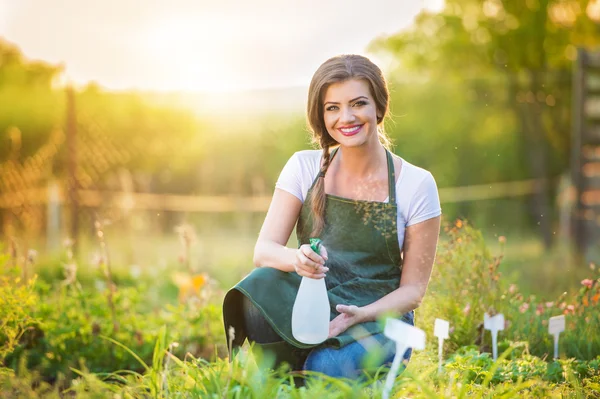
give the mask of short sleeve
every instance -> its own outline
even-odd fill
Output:
[[[410,204],[406,226],[413,225],[435,217],[441,215],[441,208],[437,186],[434,177],[429,171],[418,187],[414,194]]]
[[[294,153],[290,158],[282,170],[276,183],[275,187],[290,193],[295,196],[303,202],[304,202],[302,186],[302,171],[298,153]]]

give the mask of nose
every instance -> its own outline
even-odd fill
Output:
[[[343,107],[341,111],[340,122],[343,124],[348,124],[354,121],[355,119],[352,107]]]

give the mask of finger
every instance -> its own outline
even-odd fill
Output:
[[[309,258],[301,252],[297,254],[298,264],[299,267],[304,269],[308,272],[319,272],[324,273],[330,269],[324,266],[320,263],[315,262]]]
[[[302,255],[303,254],[314,262],[322,265],[326,262],[325,261],[321,256],[314,251],[312,249],[309,245],[304,245],[300,247],[301,251]]]
[[[341,313],[343,313],[351,315],[355,315],[357,310],[357,307],[354,305],[343,305],[341,304],[336,306],[336,310]]]
[[[314,273],[308,272],[306,270],[299,268],[298,267],[297,274],[303,277],[308,277],[314,279],[320,279],[325,277],[327,276],[323,273],[318,272]]]
[[[317,269],[296,263],[294,263],[294,267],[297,274],[304,277],[309,277],[315,279],[325,278],[326,274],[327,268],[322,268],[322,267]]]
[[[325,247],[321,243],[320,248],[320,254],[322,258],[326,261],[328,260],[328,253]]]

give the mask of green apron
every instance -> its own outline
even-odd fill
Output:
[[[397,212],[394,165],[391,154],[386,150],[388,171],[389,199],[388,203],[354,200],[326,194],[325,225],[320,237],[329,254],[326,264],[329,270],[325,278],[330,304],[330,321],[337,317],[336,304],[364,306],[376,301],[399,287],[402,267],[402,258],[397,235]],[[265,349],[275,351],[276,363],[283,361],[291,362],[296,348],[309,349],[320,345],[342,347],[363,337],[383,332],[383,326],[377,322],[367,322],[357,325],[319,345],[303,344],[293,337],[291,327],[292,310],[301,279],[295,272],[285,272],[269,267],[260,267],[255,269],[226,294],[223,306],[224,323],[230,354],[233,349],[242,345],[246,337],[244,330],[240,294],[248,297],[282,339],[280,343],[261,345]],[[297,223],[298,246],[308,243],[312,229],[311,192],[318,178],[317,176],[308,192]],[[410,312],[402,316],[402,320],[412,323]],[[235,337],[229,337],[230,326],[235,330]],[[335,156],[337,148],[332,151],[331,158]]]

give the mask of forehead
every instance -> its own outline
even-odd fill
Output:
[[[351,79],[344,81],[331,84],[324,93],[324,98],[323,102],[346,102],[360,96],[371,97],[369,84],[364,79]]]

